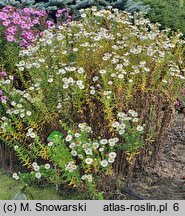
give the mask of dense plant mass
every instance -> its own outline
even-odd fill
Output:
[[[3,6],[10,5],[16,7],[32,7],[37,8],[41,10],[45,10],[49,11],[66,8],[64,9],[70,8],[78,17],[79,13],[79,10],[93,6],[97,6],[99,8],[97,9],[102,9],[108,6],[111,6],[117,8],[121,10],[126,10],[130,12],[139,11],[148,11],[148,6],[143,6],[141,2],[137,2],[137,3],[132,0],[61,0],[43,0],[45,1],[37,0],[5,0],[7,1],[1,0],[0,3],[0,7],[5,7]]]
[[[1,110],[0,114],[1,140],[14,149],[22,164],[28,168],[28,174],[14,173],[13,178],[33,182],[37,180],[50,182],[54,184],[62,184],[66,182],[70,185],[77,186],[82,189],[87,187],[94,198],[98,198],[98,191],[102,189],[105,182],[101,181],[106,176],[114,176],[124,173],[126,167],[133,167],[137,160],[141,160],[140,156],[155,157],[156,149],[159,149],[165,131],[170,123],[177,94],[177,89],[184,84],[184,66],[183,47],[184,41],[180,39],[181,33],[174,33],[171,37],[168,30],[160,31],[158,24],[152,24],[140,14],[131,15],[125,12],[121,12],[117,9],[97,11],[96,6],[91,9],[80,10],[82,20],[62,25],[57,28],[52,28],[44,31],[43,36],[38,38],[34,46],[30,46],[18,54],[21,59],[16,65],[17,69],[15,76],[9,75],[8,71],[2,71],[0,77]],[[21,80],[21,86],[13,86],[14,78]]]
[[[161,23],[163,28],[170,28],[173,30],[177,30],[179,29],[184,35],[185,33],[185,27],[184,23],[185,19],[185,4],[184,0],[142,0],[143,3],[149,5],[150,7],[150,11],[148,14],[148,16],[152,22],[159,22]]]
[[[50,28],[54,25],[58,26],[60,24],[64,23],[68,23],[72,18],[69,13],[66,9],[58,10],[55,12],[56,18],[55,22],[48,16],[48,12],[42,10],[38,10],[26,7],[22,9],[9,6],[0,9],[0,64],[4,69],[8,69],[10,71],[14,71],[15,63],[18,59],[18,54],[21,47],[25,48],[33,44],[37,37],[41,36],[44,29]]]

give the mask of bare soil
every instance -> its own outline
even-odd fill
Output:
[[[156,166],[151,166],[147,167],[144,173],[140,174],[139,173],[131,179],[130,187],[134,193],[141,195],[144,199],[159,200],[185,200],[185,125],[183,129],[183,114],[178,114],[171,128],[170,128],[164,144],[164,147],[159,157],[159,161],[154,165]],[[123,195],[118,197],[120,199],[135,199],[132,195],[127,193],[123,193]]]

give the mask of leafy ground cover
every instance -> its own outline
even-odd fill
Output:
[[[163,29],[164,28],[170,28],[175,31],[178,30],[180,30],[184,35],[185,33],[185,24],[184,26],[185,18],[185,4],[184,0],[142,0],[143,3],[148,5],[150,6],[150,10],[147,15],[152,22],[157,22],[161,23]]]
[[[54,187],[49,186],[47,187],[34,187],[28,186],[26,190],[28,190],[32,195],[35,200],[63,200],[67,199],[68,200],[73,199],[75,200],[86,199],[88,198],[83,196],[85,195],[83,194],[78,191],[72,190],[74,191],[66,190],[66,189],[61,191],[60,194],[57,194]],[[7,200],[11,199],[13,195],[19,192],[19,191],[26,185],[22,183],[14,180],[10,174],[7,174],[7,172],[0,170],[0,200]]]

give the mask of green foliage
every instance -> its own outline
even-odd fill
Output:
[[[55,191],[54,187],[53,187],[50,185],[43,185],[39,187],[34,186],[29,184],[29,186],[25,189],[28,191],[33,195],[34,199],[39,200],[81,200],[88,199],[88,197],[83,194],[82,193],[81,191],[77,191],[73,190],[69,191],[66,190],[66,191],[63,190],[60,194]],[[0,170],[0,183],[1,181],[0,188],[0,200],[10,200],[14,194],[15,194],[24,187],[25,184],[20,182],[21,181],[16,181],[8,174],[4,171]]]
[[[0,86],[7,98],[7,103],[2,103],[2,112],[0,113],[1,139],[13,148],[23,165],[27,167],[29,173],[14,175],[16,180],[21,179],[32,183],[41,184],[48,181],[55,185],[67,185],[71,187],[77,187],[84,191],[88,190],[92,198],[101,199],[101,188],[105,185],[102,181],[103,177],[115,176],[118,169],[122,174],[125,170],[124,165],[131,166],[136,157],[150,148],[154,147],[158,148],[160,135],[166,129],[170,114],[177,95],[177,89],[184,84],[184,65],[183,46],[184,42],[180,37],[180,33],[175,33],[170,36],[168,30],[160,32],[158,24],[152,24],[140,14],[132,15],[115,9],[98,11],[96,7],[81,11],[81,20],[72,22],[67,25],[45,30],[43,36],[36,41],[35,45],[19,52],[19,56],[21,59],[17,64],[15,77],[21,81],[21,86],[14,86],[8,76],[1,79]]]
[[[141,2],[136,3],[132,0],[74,0],[62,0],[64,1],[58,0],[47,0],[43,1],[37,0],[5,0],[7,1],[1,0],[0,3],[0,7],[4,6],[9,5],[17,7],[34,7],[38,9],[45,10],[55,10],[63,8],[70,8],[77,14],[80,9],[84,9],[92,6],[96,6],[100,9],[104,8],[108,6],[113,6],[111,7],[117,8],[121,10],[126,10],[130,12],[143,11],[148,11],[148,6],[143,6]]]
[[[6,38],[5,37],[4,32],[5,28],[2,26],[0,26],[0,67],[3,71],[3,69],[10,71],[12,71],[14,68],[15,64],[18,60],[18,55],[20,50],[21,50],[17,43],[11,43],[7,42]]]
[[[148,16],[152,22],[157,22],[161,23],[163,29],[164,28],[170,28],[175,31],[179,29],[184,35],[185,33],[185,24],[184,26],[185,18],[185,7],[184,0],[160,0],[142,0],[143,3],[149,5],[151,9],[149,13],[148,12]]]

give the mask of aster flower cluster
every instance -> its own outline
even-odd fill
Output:
[[[9,42],[18,42],[21,47],[27,47],[33,44],[33,43],[38,35],[42,35],[42,28],[51,28],[55,25],[54,21],[50,20],[46,20],[48,19],[48,13],[45,11],[35,9],[26,7],[22,9],[18,8],[15,8],[11,6],[7,6],[1,9],[0,10],[0,24],[4,27],[6,40]],[[66,9],[62,9],[64,10],[58,10],[56,13],[57,20],[61,25],[64,20],[65,20],[65,24],[71,21],[71,17]],[[45,19],[47,25],[43,24]],[[38,26],[42,26],[41,30]]]
[[[31,8],[17,9],[11,6],[6,6],[0,10],[0,23],[5,29],[5,35],[8,42],[18,42],[22,47],[26,47],[32,44],[35,40],[36,36],[36,32],[34,28],[36,26],[41,23],[41,18],[46,17],[47,13],[45,11],[41,11],[34,9]]]

